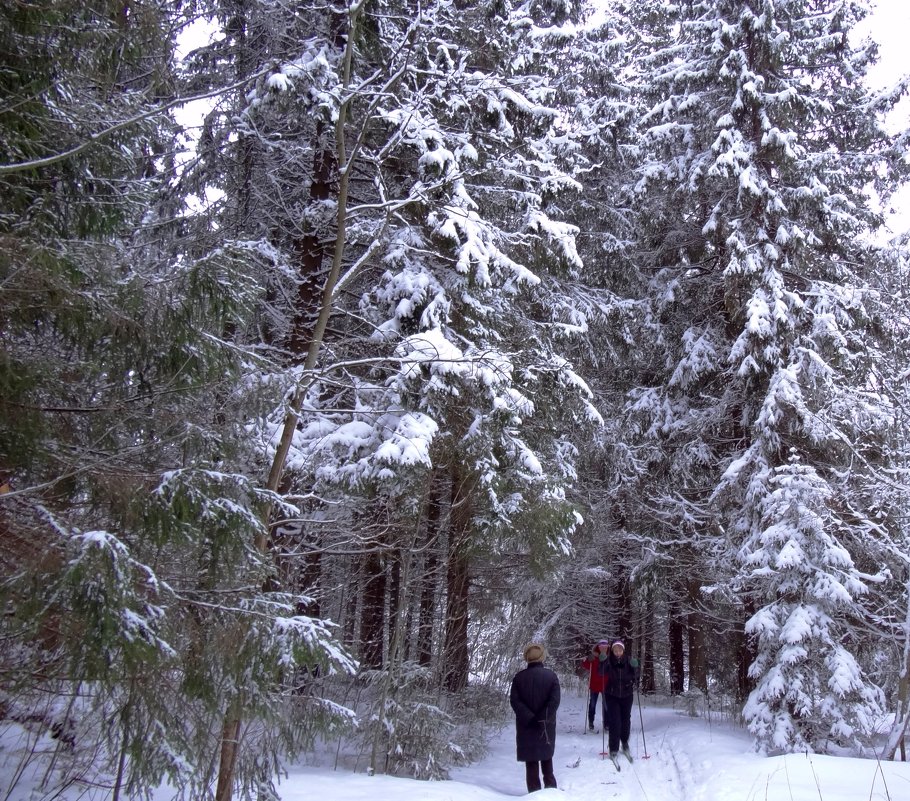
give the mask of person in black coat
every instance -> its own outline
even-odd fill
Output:
[[[605,680],[604,699],[609,735],[609,751],[611,759],[616,757],[621,746],[623,753],[631,758],[628,741],[631,727],[631,713],[633,701],[633,692],[639,682],[639,665],[637,659],[626,657],[623,641],[616,640],[607,654],[601,654],[600,671]]]
[[[526,779],[528,791],[533,792],[541,789],[541,772],[543,776],[543,787],[557,788],[553,766],[556,732],[556,714],[560,701],[560,688],[557,675],[543,665],[545,651],[542,645],[534,643],[526,647],[523,654],[528,666],[516,674],[512,682],[510,692],[510,704],[516,716],[516,731],[517,759],[526,763]]]

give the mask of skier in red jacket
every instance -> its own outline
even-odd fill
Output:
[[[600,640],[593,648],[591,654],[582,661],[581,669],[587,673],[589,677],[590,698],[588,712],[588,730],[593,732],[596,713],[598,696],[603,694],[607,679],[599,670],[600,656],[601,652],[608,653],[610,646],[609,640]],[[606,711],[604,706],[602,710],[602,726],[606,731]]]

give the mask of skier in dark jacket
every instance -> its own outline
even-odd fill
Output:
[[[557,788],[553,765],[556,731],[556,714],[560,701],[560,688],[557,675],[543,665],[545,651],[542,645],[534,643],[526,647],[523,654],[528,666],[516,674],[512,682],[510,692],[510,704],[516,716],[517,759],[526,763],[526,779],[528,791],[532,792],[541,789],[541,772],[543,776],[543,787]]]
[[[609,756],[616,759],[620,747],[627,758],[632,759],[628,743],[631,729],[631,713],[633,702],[633,692],[637,688],[639,679],[639,665],[637,659],[626,657],[623,641],[615,641],[607,654],[601,654],[600,671],[605,680],[604,698],[609,735]]]

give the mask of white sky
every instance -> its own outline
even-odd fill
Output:
[[[874,88],[886,88],[896,82],[902,75],[910,73],[910,0],[878,0],[872,14],[858,31],[861,35],[868,33],[879,45],[880,62],[873,67],[869,74],[870,85]],[[910,187],[905,187],[892,198],[884,239],[910,230]],[[888,119],[889,130],[896,131],[910,127],[910,98],[905,98]]]
[[[869,32],[880,45],[880,62],[869,75],[874,86],[885,86],[901,74],[910,73],[910,42],[907,37],[910,32],[910,2],[906,0],[877,0],[872,16],[867,20]]]

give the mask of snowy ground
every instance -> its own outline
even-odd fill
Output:
[[[636,760],[631,765],[622,757],[620,774],[609,760],[601,759],[602,735],[583,733],[585,698],[565,692],[559,716],[555,763],[559,790],[544,790],[534,795],[535,801],[613,799],[633,801],[907,801],[910,797],[910,764],[820,756],[794,755],[763,758],[751,752],[749,735],[742,729],[716,718],[690,717],[684,710],[643,704],[645,737],[643,741],[637,705],[633,710],[632,750]],[[526,795],[523,765],[515,761],[514,730],[510,724],[493,740],[488,756],[480,762],[454,770],[450,781],[428,782],[305,766],[291,767],[278,789],[282,801],[493,801]],[[7,768],[0,771],[0,800],[47,799],[47,795],[14,778],[13,746],[8,736],[0,737],[0,760]],[[108,793],[84,786],[71,788],[57,796],[58,801],[102,801]],[[155,801],[170,801],[174,793],[162,787],[155,795]]]
[[[813,755],[793,755],[764,758],[751,753],[748,733],[727,723],[689,717],[684,711],[643,705],[645,736],[643,745],[637,707],[633,710],[633,765],[621,757],[621,773],[600,756],[602,735],[582,733],[584,699],[564,697],[558,728],[555,765],[559,790],[544,790],[534,795],[535,801],[610,799],[645,801],[905,801],[910,798],[910,763],[892,763]],[[278,790],[283,801],[385,801],[488,801],[526,795],[523,765],[515,761],[513,728],[507,727],[493,743],[489,755],[483,761],[454,771],[450,782],[423,782],[379,776],[371,777],[314,768],[293,768]]]

